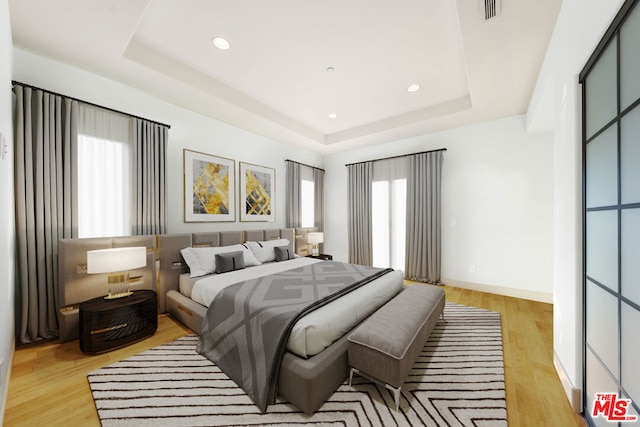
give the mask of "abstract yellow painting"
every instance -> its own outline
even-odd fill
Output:
[[[184,150],[184,167],[185,175],[184,179],[185,193],[185,222],[198,221],[235,221],[235,161],[228,159],[188,150]]]
[[[275,183],[275,169],[246,163],[240,161],[240,221],[275,221],[274,205]]]

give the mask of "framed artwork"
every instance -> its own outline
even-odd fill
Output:
[[[239,162],[240,174],[240,221],[264,221],[271,222],[275,221],[275,169],[242,162]]]
[[[233,160],[183,149],[184,167],[184,196],[185,222],[230,221],[235,221],[236,217],[235,206],[235,161]]]

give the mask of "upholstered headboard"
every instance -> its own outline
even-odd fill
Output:
[[[87,274],[87,251],[110,248],[143,246],[147,248],[147,267],[130,271],[130,285],[132,290],[141,289],[155,289],[155,283],[156,235],[144,236],[73,239],[59,239],[59,270],[58,274],[59,282],[59,302],[60,310],[58,314],[59,326],[59,335],[61,343],[78,338],[79,304],[87,300],[107,294],[107,274]]]
[[[158,257],[160,266],[158,278],[158,295],[159,313],[166,312],[165,294],[172,290],[179,290],[179,275],[185,273],[189,270],[179,250],[188,247],[212,247],[225,246],[242,243],[246,241],[263,241],[281,238],[285,238],[292,242],[296,242],[295,228],[285,229],[253,230],[241,231],[208,232],[185,234],[158,235]]]

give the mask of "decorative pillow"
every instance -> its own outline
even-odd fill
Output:
[[[197,277],[212,273],[215,271],[215,254],[219,253],[218,248],[209,247],[197,248],[189,247],[181,250],[181,253],[190,270],[190,277]]]
[[[229,246],[229,248],[238,248],[235,250],[241,250],[243,253],[244,263],[245,267],[256,266],[262,264],[255,256],[246,244],[236,244],[238,245]]]
[[[244,267],[244,260],[243,251],[238,251],[221,254],[215,254],[216,273],[220,274],[223,273],[243,269]]]
[[[275,247],[286,246],[290,246],[290,243],[288,239],[276,239],[276,240],[253,242],[246,242],[246,244],[251,250],[257,259],[261,263],[272,262],[276,260],[274,249]],[[293,251],[291,247],[290,248],[293,254]]]
[[[215,255],[225,253],[240,251],[243,253],[244,263],[245,267],[262,264],[256,258],[252,251],[245,245],[239,244],[219,247],[190,247],[182,249],[181,253],[190,270],[190,277],[192,278],[214,273],[216,270]]]
[[[288,244],[287,246],[283,246],[275,247],[274,249],[275,257],[277,262],[289,260],[294,258],[295,256],[293,252],[289,247]]]

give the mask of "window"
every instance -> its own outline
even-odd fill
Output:
[[[130,120],[125,116],[82,104],[79,108],[78,128],[77,171],[78,234],[80,238],[131,235],[131,193],[132,181]]]
[[[405,266],[406,213],[406,193],[407,183],[406,176],[405,159],[394,159],[377,162],[374,166],[374,175],[372,187],[372,265],[378,267],[390,267],[396,269],[404,270]]]
[[[313,180],[301,179],[301,227],[315,227],[315,218],[314,214],[315,210],[315,205],[314,201],[315,199],[314,189],[315,185]]]
[[[303,166],[300,169],[300,185],[301,195],[300,204],[301,202],[300,211],[300,222],[301,227],[315,227],[315,186],[313,169],[309,167]]]
[[[323,199],[324,177],[324,170],[306,165],[290,160],[286,160],[287,168],[287,196],[286,198],[287,210],[286,226],[290,228],[309,228],[314,227],[322,231],[323,223]]]

